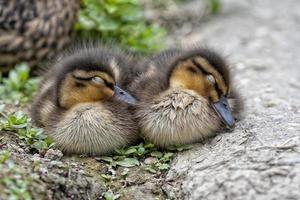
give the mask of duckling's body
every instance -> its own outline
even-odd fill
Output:
[[[150,59],[145,63],[146,69],[144,73],[132,84],[131,89],[139,101],[135,113],[135,115],[138,121],[142,137],[149,141],[154,143],[161,147],[166,147],[175,145],[195,143],[215,134],[224,126],[222,118],[215,110],[212,105],[220,105],[219,103],[224,96],[229,99],[232,98],[229,91],[232,90],[229,78],[229,72],[223,59],[217,54],[207,49],[197,48],[185,50],[175,49],[166,51]],[[210,76],[210,79],[215,82],[213,86],[208,81],[206,76]],[[227,118],[228,123],[233,127],[233,119]]]
[[[46,133],[50,135],[55,141],[59,148],[66,153],[77,154],[104,155],[113,152],[114,149],[122,148],[137,141],[137,132],[136,125],[132,119],[131,121],[131,116],[126,109],[127,105],[112,99],[111,102],[101,103],[83,103],[75,106],[68,110],[64,110],[53,106],[54,109],[49,114],[45,128]]]
[[[122,98],[118,98],[118,91],[127,95],[127,93],[116,86],[116,85],[125,87],[130,77],[130,70],[131,62],[130,58],[119,53],[101,48],[85,48],[77,51],[61,58],[50,68],[50,71],[46,74],[32,108],[32,115],[34,122],[41,126],[44,126],[46,133],[52,137],[60,149],[66,153],[70,153],[96,155],[103,155],[111,152],[115,149],[123,147],[136,142],[138,138],[137,128],[129,109],[129,104],[122,101]]]

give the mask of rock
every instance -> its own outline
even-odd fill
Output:
[[[158,159],[153,157],[149,157],[145,159],[144,162],[146,165],[150,165],[158,162]]]
[[[273,107],[278,105],[279,103],[280,105],[281,100],[279,99],[271,99],[269,100],[264,102],[264,106],[267,107]]]
[[[46,153],[44,157],[49,159],[52,160],[59,160],[63,157],[63,153],[59,150],[49,149]]]
[[[140,185],[136,185],[126,188],[126,190],[121,190],[121,198],[122,200],[143,199],[163,199],[165,198],[161,195],[162,193],[161,189],[162,190],[160,185],[156,183],[149,180],[149,181],[144,184]]]
[[[229,62],[239,64],[232,70],[235,74],[235,79],[246,101],[246,117],[238,123],[236,128],[233,132],[221,134],[203,144],[198,144],[192,149],[185,153],[179,153],[166,177],[166,181],[163,186],[165,192],[169,198],[194,200],[203,199],[285,199],[300,199],[300,154],[299,129],[300,131],[299,111],[300,105],[299,76],[300,72],[299,45],[300,40],[297,34],[300,30],[300,4],[297,0],[285,1],[259,0],[241,2],[233,0],[222,0],[224,10],[215,18],[202,25],[187,36],[179,35],[174,35],[172,41],[181,39],[180,43],[188,43],[193,44],[196,40],[201,44],[211,46],[229,56]]]

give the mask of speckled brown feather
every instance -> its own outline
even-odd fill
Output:
[[[207,99],[203,97],[191,90],[172,89],[169,82],[171,74],[177,65],[198,57],[204,58],[211,65],[222,75],[225,81],[230,87],[232,91],[235,91],[234,87],[230,82],[230,75],[228,67],[223,58],[213,51],[205,48],[198,48],[178,49],[173,49],[165,51],[140,64],[144,67],[144,73],[141,73],[131,85],[130,90],[135,97],[140,101],[136,107],[135,112],[135,117],[137,118],[142,137],[143,137],[161,147],[166,147],[172,145],[187,144],[199,141],[217,133],[223,126],[221,119],[217,116]],[[240,100],[236,98],[236,94],[232,92],[229,95],[229,102],[237,105],[241,105]],[[240,107],[235,107],[232,104],[233,108],[233,113],[238,115]]]
[[[121,148],[127,145],[135,143],[138,139],[137,128],[136,124],[132,119],[132,113],[130,113],[129,105],[120,101],[114,97],[98,102],[79,102],[69,108],[65,108],[61,106],[58,100],[60,96],[59,92],[68,74],[76,70],[97,71],[109,74],[121,88],[125,88],[131,78],[131,71],[130,66],[132,65],[130,57],[106,48],[93,46],[70,51],[62,57],[56,59],[45,75],[32,107],[32,117],[34,122],[40,126],[44,127],[46,132],[49,136],[53,137],[59,148],[66,153],[70,153],[96,155],[103,155],[111,152],[116,148]],[[82,93],[83,97],[86,94]]]
[[[43,0],[13,0],[5,1],[0,1],[0,71],[5,71],[17,63],[25,61],[29,63],[32,66],[52,55],[71,41],[73,26],[76,21],[77,15],[80,5],[80,0],[53,0],[49,1]]]
[[[218,117],[205,99],[189,90],[185,91],[168,90],[153,98],[151,102],[140,102],[136,111],[136,115],[142,136],[148,141],[150,141],[161,147],[166,147],[176,145],[193,143],[206,138],[215,134],[217,129],[221,128],[221,122]]]

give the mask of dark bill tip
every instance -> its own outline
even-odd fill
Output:
[[[232,112],[230,108],[229,104],[227,100],[227,98],[222,95],[219,101],[212,104],[212,105],[214,109],[218,115],[222,120],[225,124],[231,128],[233,128],[233,127],[235,123],[234,116],[233,118]]]
[[[114,86],[114,88],[115,96],[120,100],[132,105],[135,105],[137,101],[136,100],[135,98],[128,93],[117,86]]]

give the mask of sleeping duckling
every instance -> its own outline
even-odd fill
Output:
[[[164,52],[151,58],[145,63],[146,69],[132,84],[130,89],[132,93],[138,100],[135,113],[142,137],[151,142],[163,148],[170,146],[193,143],[204,139],[215,134],[226,125],[231,128],[234,128],[235,120],[232,113],[238,114],[239,105],[232,111],[232,105],[230,105],[228,99],[233,103],[240,105],[234,91],[230,82],[230,74],[226,63],[218,54],[208,49],[197,48],[187,50],[175,49],[171,49]]]
[[[39,125],[44,127],[46,134],[52,137],[60,149],[67,154],[103,155],[111,152],[117,148],[121,148],[125,146],[136,142],[138,138],[138,134],[136,124],[132,119],[132,115],[129,111],[130,104],[135,104],[135,99],[118,86],[125,86],[130,76],[130,71],[131,61],[129,57],[103,48],[88,48],[79,50],[69,55],[63,56],[57,60],[46,74],[33,104],[32,111],[32,117],[34,122]]]

